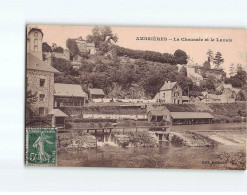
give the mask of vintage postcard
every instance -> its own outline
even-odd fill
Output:
[[[26,165],[31,166],[113,167],[126,168],[208,169],[241,170],[246,170],[246,144],[247,58],[247,31],[243,29],[158,28],[150,27],[86,26],[41,25],[27,25],[26,40],[26,75],[25,130],[26,140],[25,153]]]

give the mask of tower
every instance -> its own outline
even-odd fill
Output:
[[[27,38],[27,52],[29,52],[35,56],[39,59],[42,60],[42,44],[43,34],[42,30],[36,27],[28,27]]]

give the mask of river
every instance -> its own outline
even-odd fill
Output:
[[[91,167],[117,167],[140,168],[177,168],[188,169],[192,168],[197,169],[229,169],[219,155],[225,153],[232,155],[243,153],[245,156],[246,150],[246,146],[245,141],[240,144],[226,145],[221,144],[213,147],[191,147],[164,142],[160,142],[158,147],[119,147],[117,142],[109,134],[97,136],[98,147],[95,149],[87,149],[79,151],[69,151],[63,150],[58,153],[58,166],[68,166]],[[233,136],[238,135],[246,137],[245,130],[245,123],[230,123],[226,124],[216,124],[194,125],[172,126],[171,131],[184,131],[189,130],[202,131],[215,130],[211,132],[220,131],[225,131]],[[231,168],[238,168],[238,164],[237,166]]]

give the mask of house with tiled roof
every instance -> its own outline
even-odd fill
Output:
[[[179,83],[175,82],[166,81],[159,91],[157,93],[154,98],[156,100],[159,102],[170,103],[178,104],[182,104],[182,88],[177,84]]]
[[[88,95],[83,91],[81,86],[76,84],[68,84],[58,83],[54,83],[54,108],[67,107],[80,107],[85,105],[85,100],[89,99],[88,98]]]

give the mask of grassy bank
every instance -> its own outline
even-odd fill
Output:
[[[72,107],[60,108],[61,110],[70,116],[72,115],[95,114],[113,114],[130,115],[137,115],[146,114],[146,110],[145,108],[141,108],[141,106],[109,106],[105,107],[95,106],[90,106],[92,107],[88,107],[76,108]]]

